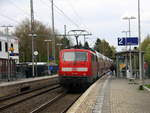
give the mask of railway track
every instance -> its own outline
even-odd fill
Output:
[[[62,93],[58,95],[54,98],[46,102],[32,111],[29,113],[38,113],[45,109],[47,107],[51,104],[55,102],[59,99],[63,97],[66,93],[66,91],[62,92]]]
[[[30,112],[31,113],[66,113],[67,111],[76,101],[82,94],[84,91],[85,90],[81,90],[80,94],[79,92],[75,93],[76,92],[71,93],[73,92],[69,93],[63,92],[63,93],[58,95],[54,98],[53,99],[46,102],[44,104]],[[107,77],[106,73],[105,75],[101,76],[100,79],[103,78]]]
[[[21,95],[15,96],[12,98],[6,98],[2,100],[0,100],[0,113],[2,112],[3,113],[47,113],[45,112],[52,113],[65,113],[72,105],[81,95],[83,92],[84,91],[76,93],[72,92],[67,92],[67,90],[63,88],[59,85],[57,85],[59,84],[48,87],[44,87],[46,88],[42,89],[27,93]],[[61,89],[60,91],[57,89]]]
[[[48,92],[55,90],[59,88],[61,88],[61,87],[58,83],[57,85],[53,85],[48,87],[42,88],[41,88],[37,90],[32,91],[21,94],[6,98],[0,100],[0,112],[1,112],[10,108],[11,107],[15,106],[31,99],[39,96]]]
[[[77,101],[75,100],[79,100],[77,99],[83,94],[79,94],[81,95],[78,95],[76,99],[73,100],[75,101],[73,101],[65,108],[60,112],[62,113],[66,113],[69,108]]]
[[[62,93],[58,95],[54,98],[46,102],[29,113],[66,113],[66,112],[75,102],[81,95],[83,93],[71,94],[66,92],[68,91],[66,91],[62,92]]]

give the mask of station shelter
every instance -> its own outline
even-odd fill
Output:
[[[127,78],[128,72],[130,72],[130,77],[133,78],[139,78],[139,51],[137,50],[132,50],[130,51],[124,51],[118,52],[114,55],[116,55],[116,74],[117,72],[116,76],[120,78]],[[142,54],[142,78],[145,77],[144,64],[144,52],[141,52]],[[130,63],[131,61],[131,65],[130,67]]]

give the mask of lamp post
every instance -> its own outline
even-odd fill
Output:
[[[127,50],[127,33],[129,33],[129,31],[122,31],[123,34],[124,32],[126,37],[125,38],[126,48],[126,52]],[[126,69],[126,74],[127,72],[127,67],[128,63],[127,62],[127,53],[125,57]]]
[[[34,34],[32,33],[27,35],[30,36],[32,39],[32,74],[33,78],[35,75],[34,62],[35,58],[34,53],[34,38],[37,37],[37,34]]]
[[[138,0],[138,28],[139,42],[139,72],[140,76],[139,74],[140,80],[140,88],[142,89],[143,88],[143,84],[142,71],[142,59],[141,46],[141,25],[140,12],[140,0]]]
[[[130,17],[124,17],[123,20],[128,20],[129,24],[129,37],[131,37],[130,22],[132,19],[136,19],[137,18],[132,16]],[[130,45],[130,51],[129,49],[130,53],[130,71],[132,77],[132,62],[131,49],[131,43]]]
[[[125,38],[126,48],[126,52],[127,50],[127,33],[128,35],[129,31],[122,31],[122,33],[125,33]]]
[[[50,55],[49,50],[50,52],[49,42],[53,41],[51,40],[44,40],[47,44],[47,63],[48,75],[50,73],[49,70],[49,65],[50,61],[49,63],[49,55],[50,57],[49,53]]]

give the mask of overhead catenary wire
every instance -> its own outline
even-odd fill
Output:
[[[20,12],[22,15],[25,15],[25,18],[28,18],[28,19],[30,18],[30,13],[27,11],[25,9],[19,6],[14,0],[8,0],[7,2],[10,2],[10,4],[15,7],[16,9],[18,9],[19,12]],[[15,23],[21,23],[16,21],[16,20],[8,16],[2,14],[1,15],[6,18],[8,19],[15,22]],[[37,14],[35,14],[37,18],[38,16]],[[16,21],[16,22],[15,21]]]
[[[49,8],[50,8],[50,5],[45,2],[44,0],[40,0],[41,3]],[[51,13],[51,12],[50,11],[50,13]]]
[[[41,0],[39,1],[48,8],[49,11],[50,9],[50,5],[47,3],[45,2],[47,1]],[[51,14],[50,10],[48,13],[51,15]]]
[[[0,16],[7,19],[8,20],[15,23],[16,24],[20,24],[20,22],[12,17],[8,15],[1,13],[0,12]],[[15,8],[20,9],[17,11],[23,12],[24,12],[24,14],[27,16],[25,17],[29,16],[28,17],[30,16],[28,15],[26,15],[28,14],[23,11],[23,9],[16,5],[17,4],[13,2],[15,1],[9,0],[8,0],[12,6],[13,5]]]
[[[51,7],[49,3],[48,4],[45,0],[41,0],[39,1],[49,9],[47,10],[52,10],[51,9]],[[58,14],[63,16],[60,12],[56,10],[56,14],[57,12]],[[63,20],[57,17],[58,20],[61,21]],[[49,12],[48,12],[50,16],[51,14],[51,12],[49,11]],[[48,2],[49,2],[49,1],[48,0]]]
[[[79,29],[81,28],[79,24],[78,24],[73,20],[61,9],[54,3],[54,6],[56,10],[55,11],[60,15],[64,17],[69,21],[75,26]],[[41,3],[50,8],[51,6],[46,3],[46,1],[42,0],[40,0]],[[47,0],[50,2],[51,4],[51,0]]]
[[[20,22],[12,18],[1,13],[0,12],[0,16],[6,18],[11,21],[17,24],[20,24]]]
[[[18,9],[20,9],[17,11],[21,11],[19,12],[24,13],[27,17],[31,17],[30,16],[29,12],[27,12],[22,8],[17,5],[14,1],[15,0],[11,1],[13,0],[9,0],[7,1],[11,2],[12,5]]]
[[[86,27],[88,26],[84,24],[82,20],[80,15],[79,15],[75,9],[74,5],[72,4],[70,0],[68,0],[66,1],[72,10],[75,15],[75,18],[76,16],[79,22],[80,20],[80,22],[85,28],[86,29],[88,30],[90,28]]]
[[[59,10],[66,18],[78,28],[80,28],[80,26],[76,23],[69,17],[60,9],[54,4],[55,8]]]
[[[75,22],[62,10],[54,3],[54,7],[67,19],[69,20],[67,21],[69,21],[78,28],[80,29],[80,26]],[[48,1],[51,2],[51,0]]]
[[[59,8],[58,7],[57,5],[56,7],[56,3],[54,6],[56,10],[55,11],[58,15],[62,16],[75,26],[78,28],[79,28],[79,25],[76,23],[69,17],[63,12],[65,11],[63,11]],[[50,9],[51,5],[48,4],[48,3],[47,4],[45,0],[40,0],[40,2],[48,8]],[[57,17],[58,20],[61,21],[63,20]],[[48,2],[51,2],[51,1],[48,0]],[[49,12],[50,14],[52,13],[50,12]],[[61,11],[60,12],[60,10],[61,10]]]
[[[55,4],[54,5],[54,6],[56,10],[55,11],[60,15],[64,17],[76,27],[76,28],[81,29],[81,24],[79,24],[76,22],[75,21],[75,20],[71,18],[60,8]],[[19,5],[14,1],[12,0],[8,0],[12,6],[13,5],[16,9],[17,8],[19,12],[20,10],[20,12],[28,17],[30,17],[29,13],[26,11]],[[11,21],[17,24],[20,24],[20,22],[14,18],[8,15],[8,17],[6,14],[2,14],[1,12],[0,16],[6,18]],[[44,5],[45,4],[48,8],[49,7],[51,6],[45,2],[47,1],[42,0],[39,1],[41,2],[42,1]],[[51,0],[47,0],[50,2],[51,2]],[[74,10],[73,8],[74,12],[76,12],[75,9]],[[36,18],[39,16],[35,16]],[[78,15],[77,12],[76,15]]]
[[[91,31],[88,26],[84,23],[83,22],[80,15],[79,15],[74,6],[71,2],[70,0],[66,0],[67,3],[72,10],[74,14],[76,19],[77,19],[80,24],[81,26],[82,24],[81,28],[82,26],[82,29],[86,29],[89,33]],[[85,44],[85,40],[88,39],[88,37],[87,39],[84,35],[83,38],[84,36],[84,42]]]

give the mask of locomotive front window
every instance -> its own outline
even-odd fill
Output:
[[[86,61],[87,59],[87,53],[85,52],[65,52],[63,56],[64,61]]]

